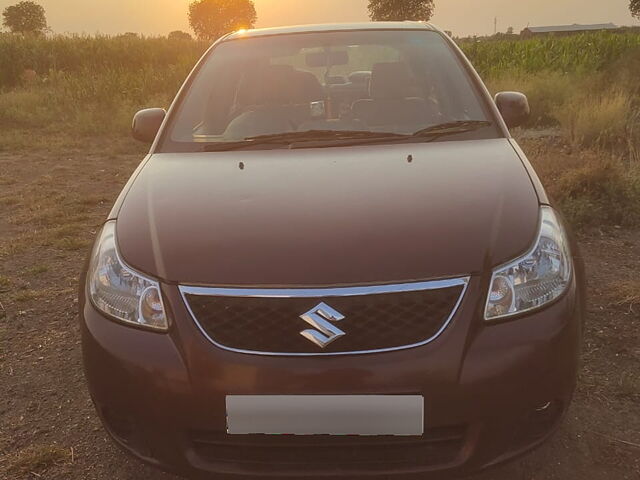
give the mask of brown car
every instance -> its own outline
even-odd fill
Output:
[[[420,23],[377,23],[283,28],[232,33],[215,43],[192,72],[167,115],[162,109],[141,110],[134,119],[133,135],[154,145],[121,194],[97,238],[82,280],[80,307],[85,368],[91,395],[107,431],[123,449],[159,468],[192,477],[249,478],[339,478],[376,477],[439,478],[482,470],[531,450],[551,435],[567,410],[575,385],[584,312],[583,271],[576,247],[528,161],[507,130],[524,122],[530,110],[525,95],[506,91],[492,99],[468,61],[450,39],[434,27]]]

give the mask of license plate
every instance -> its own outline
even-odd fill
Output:
[[[418,436],[423,434],[424,427],[424,401],[422,396],[394,395],[377,396],[373,395],[329,396],[302,395],[298,396],[247,396],[231,395],[226,397],[227,425],[227,433],[232,435],[251,434],[335,435],[356,435],[369,436],[373,435]]]

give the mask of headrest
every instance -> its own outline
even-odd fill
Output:
[[[295,77],[295,81],[292,86],[293,90],[293,102],[299,104],[308,103],[316,101],[324,100],[326,95],[324,89],[315,75],[310,72],[294,70]]]
[[[348,78],[351,83],[358,84],[367,84],[371,79],[372,73],[369,71],[356,71],[349,74]]]
[[[312,73],[295,70],[291,65],[271,65],[262,67],[247,74],[241,82],[236,100],[239,105],[266,105],[270,104],[283,105],[295,103],[306,103],[323,99],[324,92],[320,83]]]
[[[370,95],[372,99],[401,99],[416,96],[415,79],[408,65],[402,62],[394,62],[392,63],[378,63],[373,66],[370,87]]]
[[[289,95],[289,91],[287,85],[290,82],[293,75],[293,67],[286,65],[269,65],[254,70],[246,74],[240,84],[237,96],[237,103],[244,105],[260,105],[274,103],[279,104],[286,103]]]

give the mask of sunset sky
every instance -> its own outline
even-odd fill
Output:
[[[622,25],[636,25],[640,24],[630,16],[627,0],[436,0],[436,14],[432,21],[443,29],[451,30],[457,35],[487,34],[493,32],[494,17],[498,16],[498,31],[504,31],[511,25],[518,31],[528,25],[549,25],[573,23],[597,23],[612,22]],[[173,30],[189,30],[186,12],[190,0],[39,0],[47,12],[49,24],[55,32],[94,33],[110,33],[136,32],[153,35],[165,34]],[[258,27],[292,24],[367,21],[367,0],[255,0],[259,18]],[[0,0],[1,10],[19,0]]]

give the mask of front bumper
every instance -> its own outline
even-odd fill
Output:
[[[582,326],[581,289],[574,283],[562,298],[541,311],[500,324],[485,324],[481,319],[483,290],[480,278],[472,278],[465,298],[447,330],[431,344],[408,350],[357,356],[295,358],[258,356],[226,351],[213,346],[193,323],[176,286],[163,286],[173,323],[168,335],[137,330],[107,320],[87,301],[80,301],[85,369],[91,395],[105,427],[120,446],[134,455],[165,470],[194,477],[209,477],[218,473],[226,478],[289,477],[340,478],[397,476],[423,478],[428,472],[441,479],[445,474],[458,475],[480,470],[518,456],[543,442],[558,425],[571,400],[576,381]],[[344,437],[226,436],[225,396],[229,395],[423,395],[425,404],[425,434],[421,437]]]

